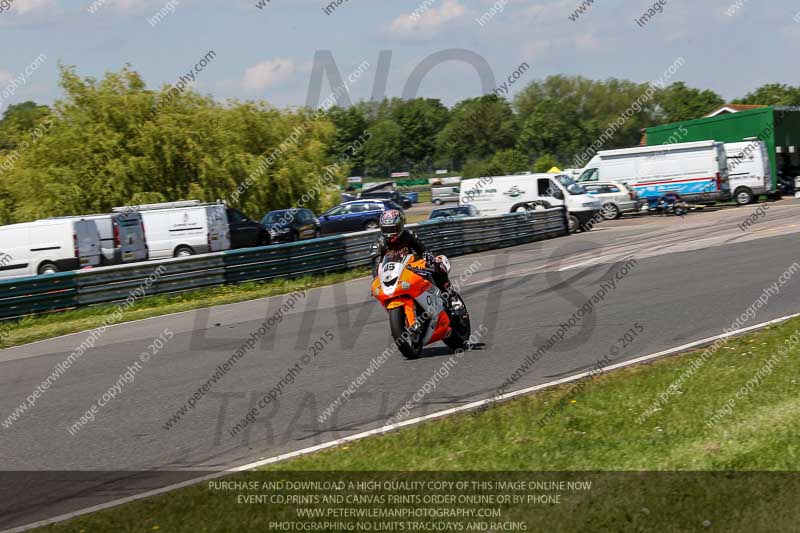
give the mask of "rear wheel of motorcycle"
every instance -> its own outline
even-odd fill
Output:
[[[402,355],[408,359],[417,359],[421,355],[422,349],[422,344],[421,340],[414,342],[413,335],[406,333],[408,329],[406,322],[405,308],[400,307],[389,310],[389,315],[391,334]]]

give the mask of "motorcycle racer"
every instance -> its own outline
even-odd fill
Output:
[[[460,299],[450,283],[448,274],[450,267],[449,262],[445,256],[434,256],[414,232],[405,228],[405,217],[401,211],[392,209],[383,212],[380,218],[380,228],[381,232],[376,241],[372,246],[370,252],[373,261],[372,272],[373,279],[377,276],[378,267],[386,254],[391,252],[409,255],[413,254],[425,259],[427,263],[434,268],[433,281],[442,294],[445,309],[448,315],[452,318],[452,313],[460,308]]]

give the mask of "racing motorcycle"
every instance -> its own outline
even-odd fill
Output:
[[[388,312],[392,336],[401,353],[408,359],[416,359],[421,355],[423,347],[442,340],[450,349],[455,350],[466,346],[470,333],[470,318],[461,296],[453,295],[451,301],[452,322],[445,309],[441,291],[436,286],[433,280],[434,268],[429,267],[425,259],[418,259],[412,254],[387,254],[383,259],[378,269],[378,274],[372,284],[372,294],[384,307]],[[446,268],[450,264],[442,255],[436,259]]]

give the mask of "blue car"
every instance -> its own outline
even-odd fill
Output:
[[[413,204],[415,204],[419,202],[419,193],[417,192],[404,192],[403,195],[405,197]]]
[[[392,201],[388,200],[359,200],[341,204],[323,213],[319,218],[322,233],[352,232],[378,228],[380,216],[384,211],[394,209],[402,211],[401,207]]]

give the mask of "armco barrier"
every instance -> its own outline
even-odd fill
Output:
[[[53,310],[76,307],[78,291],[75,272],[69,272],[50,275],[19,278],[6,281],[0,283],[0,319],[4,319]]]
[[[76,276],[78,289],[78,304],[82,306],[126,299],[130,295],[149,295],[183,291],[218,285],[226,284],[223,258],[221,252],[191,257],[132,264],[79,272]]]
[[[369,249],[377,236],[375,230],[293,243],[215,253],[191,257],[139,263],[45,276],[22,278],[0,282],[0,320],[43,312],[125,300],[129,297],[169,293],[247,281],[297,277],[345,270],[370,264]],[[433,252],[453,256],[512,246],[568,234],[565,211],[559,208],[525,213],[410,225]]]
[[[226,281],[230,283],[317,274],[349,269],[369,264],[369,247],[375,239],[375,231],[338,236],[326,237],[315,240],[268,247],[228,251],[224,253]]]

